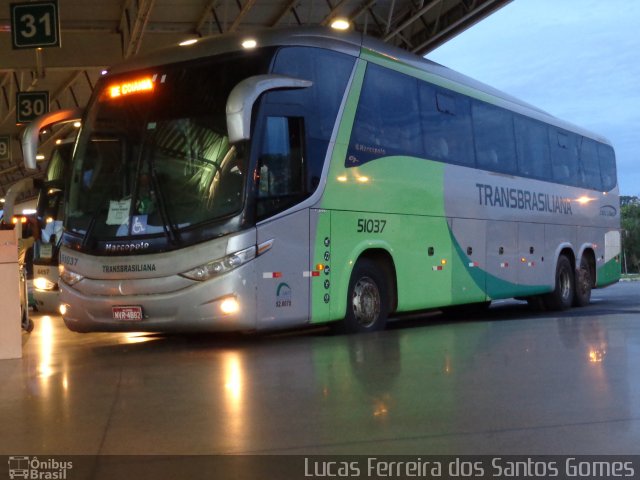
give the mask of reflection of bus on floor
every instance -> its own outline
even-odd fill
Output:
[[[89,105],[74,154],[61,250],[61,299],[66,309],[63,318],[71,330],[259,330],[340,321],[347,331],[370,331],[384,327],[388,314],[460,305],[483,305],[495,298],[523,297],[556,310],[589,303],[591,289],[618,281],[620,244],[618,196],[614,152],[607,140],[443,67],[359,35],[300,29],[264,32],[249,39],[246,35],[223,36],[129,61],[102,78]],[[26,139],[24,151],[34,151],[35,136]]]
[[[33,260],[34,286],[34,300],[39,311],[46,312],[58,312],[59,303],[58,272],[58,253],[61,239],[64,192],[64,183],[68,178],[73,146],[73,139],[66,139],[59,142],[52,151],[44,179],[35,182],[39,191],[36,209],[36,213],[41,229],[40,238],[35,247]]]

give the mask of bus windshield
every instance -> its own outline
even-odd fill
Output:
[[[134,72],[107,78],[100,84],[79,138],[72,171],[66,216],[66,227],[68,231],[96,240],[137,238],[148,235],[165,236],[173,243],[180,243],[181,232],[224,221],[238,214],[243,208],[248,162],[244,144],[230,145],[227,134],[225,108],[228,95],[234,86],[243,78],[267,72],[269,55],[261,54],[225,56],[201,61],[157,67],[151,70]]]

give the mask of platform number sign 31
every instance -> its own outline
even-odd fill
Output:
[[[12,40],[14,49],[29,48],[60,47],[60,37],[58,4],[58,0],[42,0],[25,3],[11,3]]]

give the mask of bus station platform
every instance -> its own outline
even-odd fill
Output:
[[[637,301],[640,283],[623,283],[594,292],[591,306],[558,314],[533,314],[524,303],[499,302],[480,317],[451,319],[436,314],[394,322],[387,331],[364,335],[333,335],[323,329],[257,336],[235,335],[77,334],[67,330],[58,316],[34,315],[35,331],[23,335],[23,359],[0,361],[0,424],[0,453],[6,455],[390,455],[459,455],[640,454],[640,328]]]

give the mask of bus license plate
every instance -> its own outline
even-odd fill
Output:
[[[113,319],[121,321],[140,321],[143,319],[142,314],[142,306],[113,306],[112,311]]]

